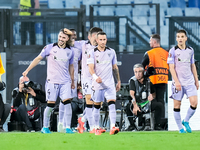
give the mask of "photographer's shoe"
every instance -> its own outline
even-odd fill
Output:
[[[135,130],[135,127],[131,125],[126,129],[124,130],[127,131],[131,131]]]
[[[49,129],[50,128],[47,128],[43,127],[41,131],[41,133],[51,133]]]
[[[189,122],[185,122],[183,119],[182,123],[184,127],[185,126],[187,132],[189,133],[193,132],[192,131],[189,125]]]

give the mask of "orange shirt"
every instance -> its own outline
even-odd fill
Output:
[[[155,71],[156,69],[156,74],[149,77],[151,81],[153,84],[168,83],[168,75],[169,67],[167,63],[168,53],[167,51],[160,47],[156,47],[151,50],[147,51],[149,58],[149,67],[154,67]]]

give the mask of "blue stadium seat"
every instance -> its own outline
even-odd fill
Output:
[[[100,0],[100,4],[116,4],[117,2],[117,0]]]
[[[151,35],[152,34],[151,30],[151,26],[145,25],[146,26],[142,26],[142,30],[144,30],[147,34]]]
[[[133,19],[134,22],[138,25],[147,25],[147,17],[138,16],[134,16]]]
[[[57,1],[53,0],[48,0],[48,8],[64,8],[63,4],[63,0],[55,0]]]
[[[149,6],[143,5],[138,5],[133,8],[132,9],[133,16],[147,16],[147,12],[149,8]]]
[[[152,0],[152,3],[159,3],[160,5],[160,9],[164,9],[168,8],[168,4],[166,0],[162,1],[164,0]]]
[[[144,3],[148,3],[152,1],[150,0],[133,0],[134,2],[134,4]]]
[[[151,25],[156,25],[156,16],[151,16],[147,18],[147,22],[149,22],[146,24]]]
[[[80,8],[80,0],[76,1],[78,0],[74,1],[65,0],[66,6],[66,8]]]
[[[200,9],[200,1],[198,0],[188,0],[188,6],[191,7],[199,7]]]
[[[167,15],[170,16],[183,16],[183,10],[182,12],[183,9],[178,7],[174,7],[172,8],[173,7],[165,9],[167,10]]]
[[[119,16],[124,16],[131,17],[131,12],[132,14],[131,10],[132,8],[127,6],[125,7],[118,7],[114,10],[116,10],[116,15]]]
[[[185,0],[170,0],[170,6],[173,7],[185,8],[186,7],[186,3]]]
[[[117,0],[117,2],[116,0],[117,4],[131,4],[131,0]]]
[[[161,42],[161,46],[166,47],[168,46],[169,38],[169,27],[167,26],[161,26],[160,29]]]
[[[110,7],[112,6],[107,7],[109,6],[103,6],[98,8],[99,11],[99,15],[102,16],[114,16],[115,7],[114,6]]]
[[[187,8],[186,6],[185,11],[185,16],[200,16],[200,9],[196,7],[191,8]]]

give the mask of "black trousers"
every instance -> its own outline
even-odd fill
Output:
[[[35,45],[36,41],[35,28],[35,23],[33,22],[21,22],[21,45],[26,45],[27,35],[27,30],[29,33],[30,41],[30,45]]]
[[[15,115],[14,117],[16,121],[21,121],[25,122],[28,128],[29,129],[33,129],[37,131],[41,130],[39,129],[41,128],[39,122],[38,124],[34,122],[34,121],[40,117],[40,113],[39,108],[35,110],[37,111],[34,112],[34,116],[33,119],[30,119],[28,116],[26,106],[23,104],[21,104],[18,108],[16,112],[14,113]]]
[[[162,107],[162,103],[160,102],[155,101],[155,98],[151,103],[151,111],[155,111],[155,124],[160,124],[161,122],[161,117]],[[127,116],[131,116],[129,117],[128,118],[130,125],[134,125],[133,116],[132,118],[133,114],[131,110],[133,110],[133,105],[131,103],[133,102],[129,102],[126,106],[126,112]],[[141,115],[141,113],[137,113],[137,116],[140,117]]]
[[[9,114],[11,109],[11,105],[9,104],[4,104],[3,112],[4,113],[0,114],[1,121],[0,122],[0,127],[1,125],[2,127],[5,122]]]
[[[161,102],[162,104],[162,113],[161,117],[164,118],[165,118],[165,103],[164,98],[165,100],[165,93],[167,92],[166,89],[167,91],[166,87],[167,89],[167,84],[154,84],[154,85],[156,92],[156,99],[155,99],[157,102]]]
[[[79,107],[76,102],[72,101],[71,103],[72,109],[72,114],[71,123],[71,127],[77,127],[78,122],[78,118],[77,114],[80,114],[84,111],[80,108]]]

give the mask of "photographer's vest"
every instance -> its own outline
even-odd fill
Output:
[[[168,53],[167,51],[160,47],[156,47],[158,48],[155,48],[149,51],[147,51],[149,58],[149,67],[154,67],[155,71],[156,69],[156,74],[149,77],[152,83],[153,84],[157,84],[166,83],[167,85],[168,81],[168,73],[169,67],[167,63]]]
[[[131,79],[134,81],[135,85],[135,93],[136,103],[142,107],[149,102],[148,99],[148,81],[144,79],[142,86],[141,86],[139,82],[134,75]]]
[[[25,11],[23,11],[18,14],[21,16],[30,16],[33,14],[27,11],[30,9],[30,8],[34,8],[31,3],[32,0],[20,0],[20,9],[23,10],[27,10]],[[36,16],[41,16],[41,12],[36,12]]]

